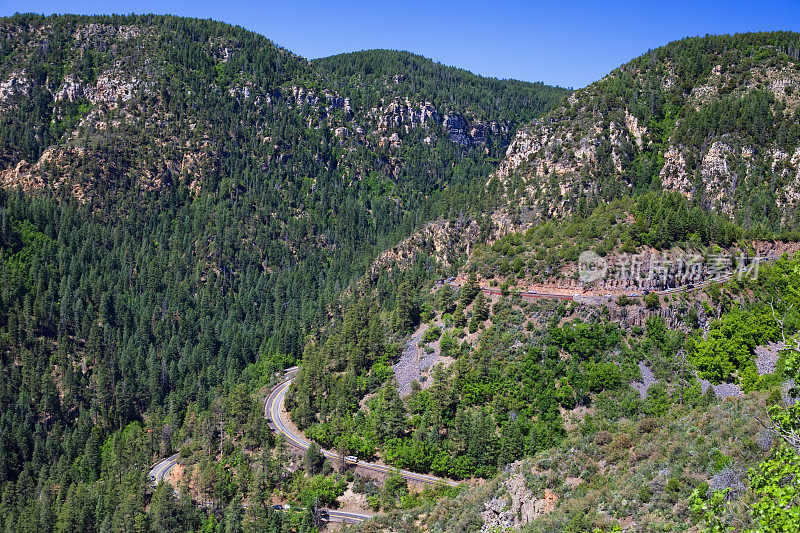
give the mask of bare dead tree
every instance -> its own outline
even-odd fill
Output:
[[[780,416],[782,414],[787,417],[783,422],[786,422],[792,415],[785,411],[793,407],[783,407],[775,406],[771,408],[767,407],[767,421],[756,418],[757,422],[763,427],[767,429],[782,440],[787,445],[796,451],[800,451],[800,429],[797,424],[793,423],[781,423]],[[786,349],[794,352],[800,355],[800,345],[798,345],[799,340],[797,336],[791,338],[787,341],[784,324],[787,314],[792,308],[791,304],[786,310],[781,318],[778,318],[772,302],[770,302],[773,316],[781,331],[781,335]],[[788,394],[793,397],[797,396],[796,382]],[[779,411],[784,410],[783,414],[775,411]]]
[[[772,300],[770,306],[773,318],[779,326],[781,332],[783,343],[787,344],[784,325],[786,317],[788,313],[792,308],[793,304],[789,306],[783,314],[783,316],[779,319],[776,315]]]

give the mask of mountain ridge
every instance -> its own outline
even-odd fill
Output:
[[[798,143],[797,99],[794,90],[798,83],[797,65],[800,36],[790,32],[771,32],[683,39],[651,51],[619,67],[602,79],[570,96],[568,102],[546,117],[520,129],[496,175],[502,181],[514,175],[525,181],[521,199],[544,212],[573,212],[579,199],[596,204],[598,198],[610,199],[636,191],[662,188],[678,191],[732,217],[754,217],[741,211],[756,204],[773,226],[786,222],[784,215],[792,213],[797,159],[793,154]],[[762,173],[774,175],[773,183],[761,191],[756,183]],[[730,117],[730,110],[736,109],[742,118]],[[789,200],[780,194],[787,188]],[[760,169],[770,165],[777,171]]]
[[[0,480],[0,530],[205,530],[314,532],[319,521],[313,509],[343,504],[383,511],[387,529],[487,530],[505,526],[551,531],[694,526],[706,519],[695,512],[696,501],[728,487],[734,511],[744,509],[755,496],[741,491],[746,469],[766,457],[774,441],[759,434],[750,414],[782,399],[785,368],[776,351],[765,365],[756,362],[755,349],[779,340],[778,315],[790,334],[799,328],[797,260],[786,257],[763,269],[761,278],[706,284],[699,290],[647,295],[641,278],[630,276],[618,285],[580,281],[576,261],[587,250],[611,262],[624,254],[715,257],[732,264],[735,257],[797,250],[797,231],[796,197],[800,34],[778,33],[690,38],[648,52],[581,91],[479,76],[403,52],[365,51],[308,61],[251,32],[216,22],[166,16],[50,17],[20,15],[0,20]],[[423,473],[472,482],[474,489],[440,488],[419,493],[391,475],[382,486],[328,460],[312,445],[301,460],[269,431],[261,402],[284,368],[300,363],[284,404],[298,428],[326,449]],[[186,477],[176,487],[151,487],[144,477],[152,460],[177,454]],[[516,292],[555,285],[602,294],[586,306],[574,300],[522,300]],[[689,277],[677,259],[647,288],[684,282]],[[736,410],[720,404],[710,383],[735,395]],[[692,451],[683,453],[673,435],[686,435]],[[301,511],[287,514],[271,507],[287,501]],[[436,282],[458,274],[462,287]],[[394,372],[405,381],[401,398]]]

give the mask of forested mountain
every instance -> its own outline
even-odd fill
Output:
[[[771,405],[775,428],[795,426],[798,412],[782,410],[793,401],[784,380],[795,376],[794,351],[780,353],[781,333],[791,336],[800,328],[795,300],[797,258],[759,270],[757,278],[699,285],[743,258],[794,253],[798,238],[792,189],[797,186],[798,116],[798,34],[775,33],[686,39],[649,52],[574,94],[550,113],[521,128],[486,188],[501,193],[505,206],[477,217],[435,221],[382,255],[359,286],[359,295],[324,342],[309,344],[287,400],[294,423],[321,444],[414,470],[454,479],[496,478],[495,484],[415,509],[414,516],[433,531],[500,530],[507,527],[535,531],[651,530],[689,527],[769,531],[793,523],[799,486],[773,469],[784,461],[788,472],[800,469],[797,446],[753,422],[754,414]],[[578,257],[589,249],[609,263],[609,278],[589,283],[578,278]],[[456,287],[435,282],[425,269],[436,263],[439,277],[456,276]],[[772,495],[783,482],[792,504],[782,509]],[[371,340],[379,322],[389,334],[381,350]],[[521,292],[561,295],[563,300],[520,297]],[[692,182],[693,187],[676,186],[675,175]],[[660,294],[652,291],[677,287],[689,290]],[[700,258],[692,274],[686,257]]]
[[[312,61],[322,78],[339,92],[350,95],[351,101],[366,109],[379,106],[387,96],[405,98],[411,95],[422,101],[429,102],[440,112],[471,116],[484,121],[494,121],[513,124],[521,120],[528,121],[550,109],[554,100],[565,93],[563,89],[547,86],[542,83],[531,83],[508,80],[487,79],[458,68],[444,66],[421,56],[402,51],[372,50],[338,55]]]
[[[364,272],[377,253],[432,218],[484,210],[494,199],[482,189],[517,124],[554,105],[566,91],[540,85],[469,77],[470,88],[447,84],[462,100],[464,125],[478,119],[502,125],[502,131],[450,138],[444,119],[462,108],[433,109],[424,124],[387,128],[388,117],[351,100],[336,72],[327,73],[254,33],[215,22],[164,16],[16,16],[0,20],[0,272],[0,355],[3,364],[0,379],[0,529],[9,530],[191,529],[216,518],[158,492],[146,514],[146,468],[187,441],[200,446],[208,466],[203,470],[204,496],[225,507],[241,519],[241,500],[277,488],[297,497],[298,485],[268,432],[251,393],[300,356],[307,339],[328,324],[330,302]],[[275,527],[313,528],[305,516],[280,516],[262,507],[247,506],[252,520]],[[230,464],[240,465],[245,453],[262,454],[251,477],[231,479]],[[517,88],[491,102],[477,95],[506,82]],[[539,103],[535,112],[505,101],[522,95]],[[387,104],[402,93],[386,89]],[[402,96],[416,103],[424,98],[410,92]]]
[[[533,122],[518,132],[496,177],[515,182],[514,202],[526,204],[543,213],[575,212],[581,203],[592,207],[603,201],[649,190],[679,191],[705,208],[725,213],[747,227],[763,226],[775,231],[783,224],[794,225],[797,208],[797,181],[800,157],[800,110],[797,89],[800,77],[800,39],[796,33],[777,32],[688,38],[651,51],[619,67],[603,79],[575,93],[547,117]]]
[[[752,421],[767,403],[784,434],[799,427],[786,378],[797,378],[797,351],[781,352],[774,343],[800,330],[798,260],[787,257],[765,267],[761,276],[669,295],[645,294],[638,277],[611,288],[579,284],[574,262],[586,248],[609,260],[622,254],[692,254],[724,260],[797,250],[795,198],[799,186],[798,35],[787,32],[685,39],[649,52],[580,91],[478,76],[404,52],[374,50],[307,61],[248,31],[220,23],[167,16],[16,16],[0,20],[0,529],[6,531],[313,531],[321,527],[319,507],[349,504],[382,512],[387,529],[457,531],[513,527],[550,531],[753,527],[786,523],[787,507],[768,497],[776,486],[796,499],[797,450]],[[293,422],[308,438],[339,453],[461,481],[462,487],[415,490],[395,475],[382,484],[330,463],[313,446],[300,463],[266,425],[263,400],[283,369],[300,365],[285,401]],[[615,291],[612,298],[522,301],[520,290]],[[154,461],[178,452],[174,477],[153,491],[145,475]],[[667,269],[653,289],[676,285],[685,273]],[[460,288],[435,282],[456,275]],[[286,502],[299,512],[274,510]]]

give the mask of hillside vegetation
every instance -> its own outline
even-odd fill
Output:
[[[432,103],[435,108],[447,112],[476,117],[480,120],[494,120],[499,122],[529,120],[549,110],[558,97],[568,92],[563,89],[542,84],[485,78],[464,70],[435,63],[424,57],[406,52],[385,50],[371,50],[327,57],[311,61],[321,75],[337,92],[350,95],[351,101],[366,109],[379,105],[381,98],[414,95],[420,100]]]
[[[798,414],[791,379],[800,380],[793,337],[800,328],[796,214],[800,153],[800,36],[789,32],[684,39],[649,52],[577,93],[537,83],[489,79],[403,52],[376,50],[306,61],[261,36],[220,23],[168,16],[15,16],[0,20],[0,529],[7,531],[315,531],[323,527],[318,509],[343,505],[386,514],[364,529],[487,531],[509,527],[548,531],[733,529],[765,530],[796,527]],[[632,278],[616,287],[578,282],[574,261],[587,249],[608,260],[634,253],[735,257],[787,253],[752,276],[658,296]],[[268,429],[262,402],[285,368],[300,364],[285,401],[294,424],[316,443],[300,460]],[[461,487],[417,491],[397,475],[370,480],[323,458],[317,445],[362,458],[465,482]],[[538,286],[616,293],[593,300],[522,300],[518,291]],[[174,484],[152,488],[145,475],[155,461],[179,452]],[[684,279],[670,270],[650,288],[673,287]],[[457,286],[436,282],[456,276]],[[291,513],[272,508],[290,502]]]
[[[150,504],[145,475],[150,464],[189,441],[203,444],[209,494],[222,506],[233,505],[226,526],[242,520],[241,503],[248,493],[296,483],[281,475],[249,476],[241,467],[241,457],[273,457],[270,434],[251,420],[253,395],[302,355],[307,339],[328,324],[329,304],[363,272],[377,253],[433,217],[464,211],[469,196],[484,198],[467,209],[479,211],[494,200],[479,193],[494,165],[485,148],[501,154],[505,137],[488,132],[477,141],[449,140],[441,118],[424,126],[439,139],[425,144],[414,129],[390,139],[379,127],[383,117],[348,102],[307,61],[248,31],[215,22],[167,16],[16,16],[0,20],[0,218],[0,505],[2,530],[89,531],[113,529],[192,530],[216,517],[185,502],[177,506],[166,489]],[[313,522],[276,517],[267,507],[249,508],[248,523],[268,524],[260,530],[313,529]],[[531,114],[496,113],[492,107],[480,115],[511,130]],[[523,83],[529,93],[552,103],[566,91]],[[492,86],[502,82],[473,77],[472,84]],[[289,467],[288,460],[277,460],[274,473]],[[231,464],[238,464],[236,483],[229,480]],[[474,101],[470,109],[483,109],[485,101]]]
[[[438,509],[430,505],[407,519],[440,530],[515,527],[552,531],[710,527],[771,531],[768,512],[790,525],[798,493],[792,479],[798,463],[792,429],[784,441],[752,420],[764,407],[792,401],[783,380],[794,376],[774,347],[768,363],[757,355],[799,328],[795,307],[796,259],[784,259],[748,278],[685,293],[642,296],[641,279],[629,279],[619,288],[602,289],[624,293],[596,305],[519,299],[518,291],[551,284],[570,294],[600,289],[578,282],[575,264],[581,251],[592,250],[607,258],[640,253],[667,257],[695,254],[707,261],[795,248],[793,189],[798,178],[793,154],[797,149],[797,35],[776,33],[687,39],[648,53],[575,94],[549,114],[521,129],[488,187],[500,185],[509,206],[474,220],[479,230],[454,219],[430,226],[385,257],[380,274],[369,276],[326,342],[309,345],[288,402],[294,421],[319,443],[406,468],[456,479],[489,478],[511,469],[495,490],[477,489]],[[597,485],[586,484],[581,469],[591,461],[580,453],[588,443],[610,448],[598,455]],[[696,433],[691,459],[678,457],[674,432]],[[670,158],[694,181],[695,188],[675,187]],[[646,287],[664,288],[682,285],[674,269]],[[744,449],[720,449],[719,432],[749,445]],[[774,416],[772,426],[796,427],[796,413]],[[780,461],[787,461],[787,490],[777,497]],[[456,275],[461,288],[433,284],[434,278]],[[493,285],[501,295],[485,297],[478,285]],[[465,252],[453,258],[445,244],[449,240]],[[372,343],[378,322],[389,335]],[[786,513],[769,507],[777,501],[791,502]],[[470,228],[462,239],[453,228]],[[671,428],[641,439],[655,428]],[[632,289],[640,299],[625,297]],[[438,264],[432,275],[425,266]]]
[[[796,33],[776,32],[683,39],[646,53],[615,70],[601,80],[577,92],[544,119],[535,121],[519,131],[496,177],[510,184],[514,205],[527,204],[543,213],[574,212],[582,202],[591,206],[620,196],[662,189],[680,192],[705,208],[727,214],[746,227],[764,227],[774,230],[794,223],[800,139],[798,84],[800,80],[800,42]]]

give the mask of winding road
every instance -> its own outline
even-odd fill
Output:
[[[301,450],[307,450],[311,443],[287,425],[281,413],[287,392],[298,370],[296,366],[285,370],[284,379],[271,392],[265,400],[264,413],[273,431],[284,436],[289,443]],[[348,464],[387,475],[395,473],[410,481],[436,485],[458,486],[456,482],[375,463],[361,461],[353,457],[342,458],[339,454],[331,450],[321,449],[322,454],[328,459],[342,460]],[[352,524],[359,523],[372,518],[372,515],[331,509],[322,509],[322,520]],[[165,481],[165,477],[177,465],[178,455],[177,453],[155,464],[148,473],[148,478],[154,487]],[[700,289],[711,283],[723,283],[733,278],[734,274],[729,274],[694,284],[654,292],[660,295]],[[523,298],[549,298],[567,300],[573,300],[575,295],[538,293],[533,291],[518,293]],[[764,258],[756,258],[757,263],[773,262],[780,257],[772,255]],[[457,287],[461,287],[454,277],[437,282]],[[482,286],[481,291],[488,294],[501,294],[500,290]],[[644,294],[632,294],[631,297],[640,297]]]
[[[148,477],[151,482],[155,486],[164,481],[164,478],[177,463],[177,461],[179,454],[176,454],[164,459],[155,465],[149,472]]]
[[[363,522],[372,518],[373,516],[369,514],[330,509],[321,509],[321,516],[322,520],[330,522],[338,522],[348,524],[354,524]],[[153,466],[148,473],[148,478],[152,486],[156,487],[161,483],[166,482],[165,478],[169,473],[177,464],[179,455],[177,453],[162,460]],[[293,375],[297,370],[296,366],[285,371],[287,375]],[[200,502],[200,506],[208,507],[211,502]],[[178,496],[177,492],[173,487],[173,493]],[[285,384],[286,380],[280,384]],[[283,401],[283,395],[280,400]]]
[[[308,450],[310,442],[287,426],[285,421],[281,415],[281,411],[287,391],[297,371],[297,367],[287,369],[284,380],[276,386],[266,400],[264,409],[265,415],[274,431],[285,436],[287,442],[302,450]],[[425,475],[380,464],[344,458],[345,462],[356,466],[360,468],[377,472],[388,475],[395,472],[407,480],[435,485],[458,486],[455,482],[432,476]],[[341,460],[341,455],[334,451],[322,449],[321,451],[326,458],[334,460]]]
[[[296,366],[285,370],[284,379],[271,392],[265,400],[264,413],[273,431],[284,436],[289,443],[301,450],[307,450],[311,443],[287,425],[281,413],[287,392],[298,370]],[[328,459],[340,460],[363,469],[374,471],[387,475],[395,473],[408,480],[435,485],[458,486],[455,482],[448,480],[395,468],[380,464],[361,461],[353,457],[342,458],[339,454],[331,450],[321,449],[321,453]],[[350,524],[359,523],[374,517],[368,514],[329,509],[321,509],[321,518],[326,521]],[[176,466],[179,455],[177,453],[160,461],[151,468],[147,477],[154,487],[165,481],[165,477]],[[694,284],[652,292],[661,295],[700,289],[711,283],[723,283],[733,278],[735,274],[729,274]],[[573,300],[575,295],[531,292],[518,293],[523,298],[548,298],[566,300]],[[480,291],[492,295],[500,295],[502,291],[481,285]],[[454,277],[437,281],[457,288],[461,286]],[[771,255],[764,258],[757,258],[754,262],[763,263],[776,261],[780,256]],[[632,297],[641,297],[645,294],[631,294]],[[173,492],[177,497],[177,493],[173,487]]]
[[[652,292],[658,295],[669,295],[674,293],[687,292],[701,289],[705,286],[715,283],[721,284],[731,280],[741,272],[737,270],[730,273],[721,275],[704,281],[661,290],[646,290],[642,292],[629,294],[627,296],[633,298],[641,298]],[[561,300],[576,301],[576,297],[584,296],[581,294],[572,294],[542,293],[534,291],[522,291],[517,294],[524,299],[556,299]],[[762,264],[777,261],[782,255],[771,255],[764,257],[755,257],[751,264]],[[462,286],[455,277],[449,278],[437,281],[437,284],[446,284],[458,289]],[[496,289],[485,286],[479,286],[480,290],[484,293],[490,295],[502,295],[501,289]],[[613,294],[607,294],[605,298],[611,298]],[[620,296],[625,293],[621,293],[613,296]]]

